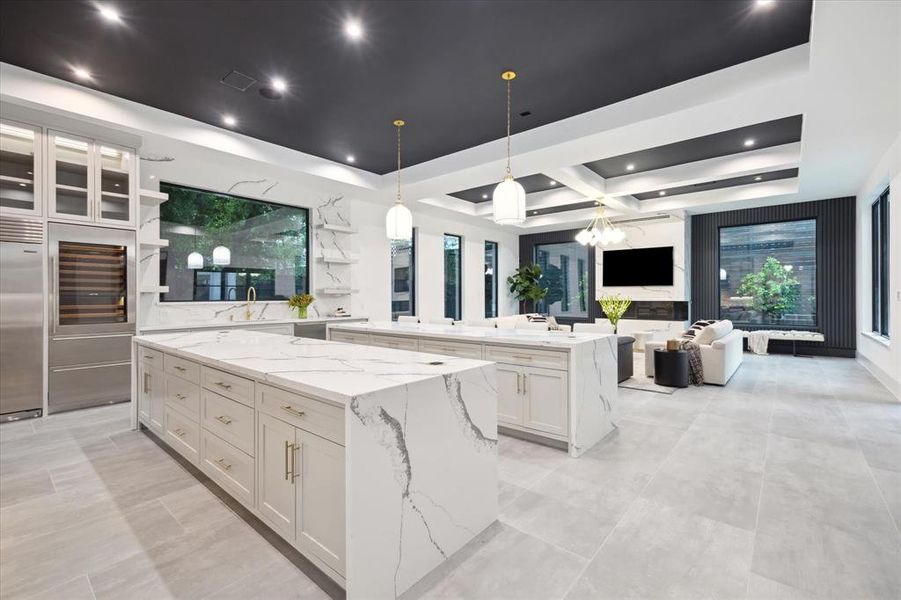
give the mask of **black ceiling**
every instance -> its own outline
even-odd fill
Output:
[[[797,177],[800,170],[796,168],[754,174],[704,182],[695,184],[651,191],[633,195],[637,200],[646,200],[677,195],[753,184]],[[660,194],[663,190],[666,194]]]
[[[703,160],[800,141],[802,130],[802,115],[797,115],[678,142],[592,162],[584,165],[604,178],[610,178],[633,174]],[[748,139],[754,140],[753,146],[748,147],[743,144]],[[634,165],[634,170],[628,170],[628,165]]]
[[[100,18],[93,1],[5,0],[0,25],[0,60],[73,82],[72,64],[85,65],[94,75],[92,88],[219,126],[223,112],[236,115],[241,133],[340,162],[351,153],[360,167],[380,174],[394,170],[395,160],[392,119],[406,118],[404,163],[414,164],[503,137],[505,103],[500,71],[511,67],[519,72],[513,91],[514,114],[530,110],[530,116],[514,118],[513,132],[526,130],[809,41],[811,1],[782,1],[760,9],[754,0],[684,1],[538,1],[358,2],[115,0],[123,22],[115,25]],[[282,100],[263,99],[258,88],[276,74],[292,85]],[[261,81],[243,93],[219,83],[233,69]],[[358,17],[366,30],[363,42],[351,44],[341,32],[346,16]]]
[[[516,177],[516,181],[521,184],[527,194],[565,187],[544,174],[534,174],[523,177]],[[490,201],[492,197],[493,191],[503,177],[503,171],[498,176],[498,181],[491,184],[448,194],[451,196],[474,203],[478,203]]]

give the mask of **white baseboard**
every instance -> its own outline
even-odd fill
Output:
[[[858,353],[856,359],[859,363],[873,375],[888,391],[894,395],[896,399],[901,400],[901,381],[898,381],[867,358]]]

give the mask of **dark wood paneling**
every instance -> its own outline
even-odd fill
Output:
[[[817,326],[811,329],[824,333],[825,344],[799,343],[799,351],[811,354],[854,357],[856,349],[855,234],[856,205],[854,196],[820,201],[772,206],[692,216],[691,249],[691,320],[719,317],[719,228],[724,227],[816,218],[817,243]],[[790,343],[771,342],[770,346],[773,351],[791,351]],[[741,325],[742,329],[767,329],[771,326],[756,327]]]

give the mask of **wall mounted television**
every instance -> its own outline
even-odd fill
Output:
[[[668,286],[673,285],[673,246],[618,250],[608,250],[603,252],[602,286],[607,287],[620,287],[654,285]]]

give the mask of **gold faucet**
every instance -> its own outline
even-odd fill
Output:
[[[245,309],[245,320],[249,321],[254,314],[251,308],[256,301],[256,291],[253,286],[249,286],[247,290],[246,302]]]

